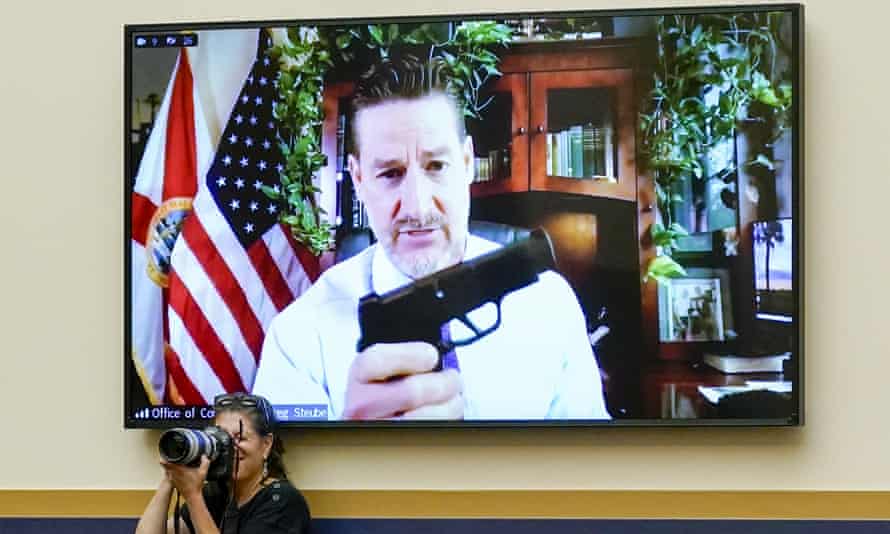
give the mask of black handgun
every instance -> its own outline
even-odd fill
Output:
[[[391,343],[413,341],[423,341],[433,345],[439,350],[439,361],[435,370],[442,369],[442,356],[457,346],[468,345],[495,331],[501,324],[501,300],[509,293],[537,281],[539,273],[554,268],[555,264],[551,242],[545,231],[539,228],[531,232],[527,238],[417,280],[409,285],[381,295],[372,293],[360,298],[358,310],[360,334],[356,349],[360,352],[376,343]],[[493,325],[480,330],[465,314],[489,302],[497,305],[497,319]],[[458,319],[475,333],[471,338],[446,342],[441,338],[441,326],[452,319]]]

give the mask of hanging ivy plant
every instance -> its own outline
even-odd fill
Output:
[[[386,25],[371,25],[336,29],[333,40],[344,64],[348,65],[356,61],[364,51],[370,51],[378,60],[390,57],[397,48],[408,49],[429,60],[441,59],[446,67],[446,74],[459,91],[463,113],[467,117],[479,118],[479,113],[490,103],[490,99],[481,100],[480,89],[490,80],[501,75],[497,67],[500,60],[494,50],[507,45],[512,35],[510,28],[494,21],[468,21],[460,24],[450,32],[448,23],[411,25],[390,24]]]
[[[280,188],[264,187],[265,194],[282,205],[280,220],[289,227],[294,238],[308,247],[316,256],[333,247],[331,227],[323,218],[325,211],[317,204],[316,195],[321,190],[314,184],[318,172],[327,162],[321,148],[322,112],[322,95],[325,74],[332,65],[331,55],[315,27],[297,27],[288,29],[278,43],[267,52],[280,65],[276,83],[278,97],[273,106],[273,115],[279,125],[279,145],[285,160],[284,168],[279,174]]]
[[[490,100],[480,100],[480,87],[501,74],[498,70],[499,59],[492,48],[507,45],[512,33],[507,26],[491,21],[462,22],[453,32],[438,32],[436,26],[430,24],[412,25],[409,32],[400,24],[321,28],[304,26],[288,28],[268,52],[269,56],[279,64],[279,71],[276,83],[278,96],[272,112],[279,125],[279,145],[286,161],[280,176],[280,188],[264,187],[265,194],[281,205],[280,220],[289,227],[293,237],[317,255],[333,248],[332,228],[323,218],[325,211],[317,204],[316,195],[321,191],[315,184],[319,170],[327,163],[321,148],[321,139],[323,119],[322,98],[325,78],[336,65],[347,69],[369,52],[383,58],[389,57],[396,47],[425,48],[429,58],[440,58],[447,67],[446,73],[459,90],[464,116],[477,118]]]
[[[661,222],[651,225],[651,237],[659,253],[648,265],[645,277],[664,283],[668,278],[686,275],[684,268],[672,258],[679,238],[688,234],[687,229],[674,220],[675,206],[692,200],[684,197],[682,185],[692,180],[708,180],[708,154],[721,144],[732,140],[740,122],[752,118],[767,120],[775,126],[775,134],[769,145],[786,128],[792,100],[791,85],[778,70],[780,14],[764,14],[721,16],[684,16],[658,17],[656,31],[657,61],[649,113],[641,114],[640,124],[646,161],[655,178],[655,189]],[[773,166],[767,155],[760,153],[745,165]],[[722,178],[736,171],[731,164],[718,169]]]

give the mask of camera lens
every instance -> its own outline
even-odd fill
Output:
[[[158,444],[160,455],[166,462],[194,467],[200,465],[202,454],[210,460],[210,464],[207,476],[209,480],[222,479],[229,475],[233,457],[234,449],[231,438],[224,430],[214,425],[202,430],[183,428],[175,428],[165,431],[161,436]]]
[[[169,462],[180,464],[191,462],[194,458],[198,457],[200,453],[197,441],[194,435],[194,431],[187,429],[172,429],[165,432],[161,437],[159,443],[159,450],[162,458]]]

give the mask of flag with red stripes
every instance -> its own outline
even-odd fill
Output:
[[[182,48],[177,58],[172,75],[159,109],[136,175],[131,196],[131,268],[130,279],[131,301],[131,348],[133,361],[150,401],[157,405],[167,398],[168,376],[165,359],[168,335],[166,318],[171,254],[183,223],[190,213],[193,199],[198,189],[197,175],[206,171],[213,154],[207,126],[202,115],[194,111],[201,108],[187,52]]]
[[[264,53],[271,44],[265,32],[261,30],[255,62],[240,91],[211,163],[194,198],[191,214],[184,218],[170,258],[169,291],[167,320],[168,340],[164,359],[168,378],[167,398],[172,402],[191,404],[210,403],[215,395],[224,392],[249,391],[252,387],[265,331],[273,317],[312,284],[319,274],[318,260],[303,247],[294,242],[286,227],[278,222],[280,206],[262,193],[263,186],[279,189],[279,174],[284,168],[284,160],[277,141],[277,128],[271,112],[276,93],[276,67]]]

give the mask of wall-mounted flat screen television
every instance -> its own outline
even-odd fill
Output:
[[[416,17],[129,25],[124,28],[125,86],[125,427],[203,426],[213,415],[213,400],[222,393],[245,392],[268,397],[281,424],[294,427],[479,426],[800,425],[803,420],[802,284],[803,6],[795,4],[573,12],[537,12]]]

